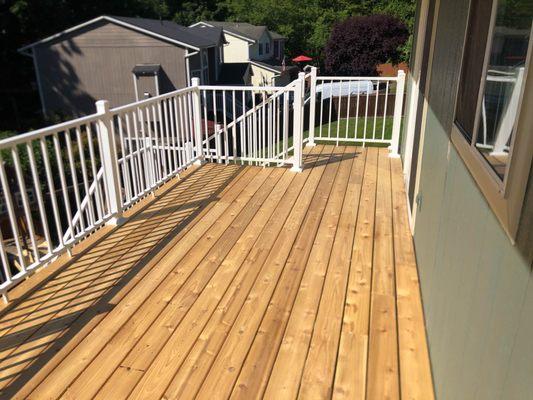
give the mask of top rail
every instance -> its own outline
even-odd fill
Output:
[[[364,81],[397,81],[399,77],[370,77],[372,76],[364,77],[342,76],[317,76],[317,80],[336,81],[344,80],[359,81],[359,80]]]
[[[26,143],[33,140],[49,135],[74,128],[85,124],[94,122],[98,120],[99,115],[96,113],[90,115],[42,128],[25,133],[15,136],[0,140],[0,149],[4,149],[11,148],[17,145]]]

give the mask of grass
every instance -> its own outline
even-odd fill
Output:
[[[381,139],[390,140],[392,136],[393,116],[375,117],[375,121],[373,117],[367,118],[365,123],[365,118],[357,118],[341,119],[337,121],[332,121],[330,125],[328,123],[315,127],[315,140],[319,140],[320,137],[326,138],[329,137],[339,139],[339,144],[354,144],[354,142],[344,141],[341,139],[361,139],[364,137],[367,139],[373,139],[375,134],[375,139]],[[388,144],[374,143],[366,143],[370,146],[388,146]],[[304,131],[304,138],[309,137],[309,131]],[[355,144],[362,144],[362,142],[356,141]]]
[[[336,139],[338,130],[338,142],[335,140],[320,140],[320,126],[315,127],[315,142],[325,144],[360,146],[364,143],[361,141],[353,141],[354,138],[361,139],[365,136],[365,117],[356,119],[355,118],[343,119],[322,125],[322,138],[327,138],[329,131],[331,139]],[[373,117],[368,117],[366,121],[366,139],[373,139],[374,125],[375,123],[375,139],[381,139],[383,134],[384,140],[390,140],[392,136],[393,116],[376,117],[375,122]],[[371,147],[389,147],[389,143],[378,143],[366,142],[364,146]],[[288,149],[293,145],[293,137],[288,137]],[[304,130],[303,135],[304,139],[308,138],[309,134],[309,130]],[[283,140],[281,140],[279,145],[281,150],[283,147]],[[350,140],[342,140],[347,138]],[[288,153],[292,154],[292,150]]]

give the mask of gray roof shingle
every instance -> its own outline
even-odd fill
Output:
[[[172,21],[141,18],[110,16],[111,18],[157,34],[179,42],[195,47],[210,47],[218,44],[218,39],[216,42],[214,39],[216,32],[209,32],[209,34],[204,35],[200,35],[194,30],[190,28],[182,26]]]
[[[268,30],[267,26],[259,26],[244,22],[237,22],[215,21],[203,21],[207,24],[215,27],[219,27],[231,33],[235,33],[236,34],[255,41],[259,40],[265,31],[269,32],[273,39],[284,39],[285,37],[273,31]]]

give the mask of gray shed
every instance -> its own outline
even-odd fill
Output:
[[[196,29],[187,28],[170,21],[109,16],[101,16],[19,49],[23,54],[33,57],[43,112],[48,115],[56,113],[71,116],[85,115],[95,111],[94,102],[101,99],[109,100],[112,107],[132,102],[187,86],[192,76],[197,76],[206,84],[214,83],[218,77],[224,37],[220,28],[213,28],[201,32]]]

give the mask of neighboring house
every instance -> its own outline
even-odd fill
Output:
[[[533,395],[533,177],[532,171],[533,133],[532,7],[530,2],[517,2],[478,0],[419,0],[413,54],[410,64],[403,159],[430,352],[437,399],[531,399]]]
[[[284,50],[286,38],[278,33],[271,31],[265,26],[258,26],[247,23],[237,22],[201,21],[190,27],[211,28],[217,27],[223,29],[226,43],[223,52],[223,63],[238,63],[249,62],[251,69],[251,75],[249,84],[261,86],[270,85],[287,85],[291,80],[291,70],[295,70],[294,66],[287,67],[283,66]]]
[[[95,112],[94,101],[101,99],[109,100],[113,107],[187,86],[192,77],[199,77],[202,83],[214,84],[218,78],[221,68],[224,39],[221,28],[207,28],[199,32],[197,28],[187,28],[170,21],[109,16],[101,16],[21,48],[19,52],[33,57],[43,112],[47,114],[62,113],[75,116]]]

